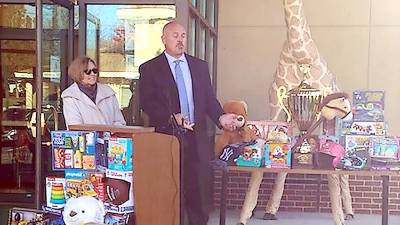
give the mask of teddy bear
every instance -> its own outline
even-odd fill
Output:
[[[90,224],[103,225],[104,223],[105,210],[102,202],[93,197],[89,196],[83,196],[76,198],[69,198],[64,208],[63,215],[63,219],[66,225],[75,225]]]
[[[219,157],[225,146],[229,144],[235,144],[243,142],[248,142],[257,138],[255,132],[246,126],[247,122],[247,104],[243,101],[232,100],[227,102],[223,105],[223,109],[225,113],[230,113],[238,115],[238,116],[235,122],[235,127],[234,131],[223,130],[222,134],[217,137],[215,145],[215,151],[216,157]]]

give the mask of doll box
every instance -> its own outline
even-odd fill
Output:
[[[132,171],[133,169],[133,162],[132,158],[133,154],[133,140],[130,138],[110,138],[109,142],[108,143],[108,150],[107,154],[108,162],[108,169],[113,170],[128,171]]]
[[[290,146],[289,144],[281,143],[267,143],[265,149],[265,167],[270,168],[290,168],[291,166],[291,151]]]
[[[65,178],[53,177],[46,177],[45,192],[46,190],[46,206],[55,209],[60,209],[64,208],[66,201],[67,198],[66,193],[66,180]]]
[[[288,143],[290,142],[290,138],[292,134],[292,128],[291,124],[283,121],[277,121],[262,120],[258,121],[248,121],[248,127],[255,132],[258,138],[261,138],[269,142],[280,143]]]

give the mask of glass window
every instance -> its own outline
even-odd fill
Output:
[[[206,4],[207,0],[200,0],[200,13],[203,18],[206,18],[206,9],[207,5]]]
[[[176,9],[174,5],[87,5],[88,24],[87,31],[87,53],[93,55],[93,49],[98,49],[98,64],[100,71],[100,82],[107,84],[117,93],[117,97],[121,108],[128,108],[137,103],[133,102],[135,98],[134,85],[139,77],[138,69],[141,64],[163,52],[164,47],[160,38],[162,34],[162,29],[165,24],[175,18],[176,14]],[[90,21],[97,21],[97,27]],[[134,111],[138,109],[125,110],[128,111]],[[97,36],[94,35],[96,30]],[[128,122],[127,116],[124,115]]]
[[[51,4],[44,4],[43,7],[43,28],[46,29],[66,29],[68,28],[69,14],[68,10],[66,8],[59,6]]]
[[[214,58],[214,37],[212,36],[211,35],[209,40],[208,46],[207,59],[209,66],[209,67],[210,74],[212,81],[214,77],[213,78],[214,73],[213,75]]]
[[[199,53],[198,57],[202,59],[205,59],[206,43],[206,31],[204,27],[200,26],[200,32],[199,49]]]
[[[35,27],[35,7],[31,5],[25,4],[0,4],[0,27],[9,28],[25,28],[34,29]]]
[[[213,27],[215,27],[215,0],[209,0],[207,7],[208,7],[208,13],[207,17],[209,24]]]
[[[196,41],[196,19],[194,17],[190,17],[188,33],[188,49],[187,49],[189,54],[194,55],[195,55]]]
[[[192,5],[196,8],[196,2],[198,1],[194,0],[191,0]]]

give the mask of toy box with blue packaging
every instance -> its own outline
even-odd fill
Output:
[[[370,156],[376,158],[383,158],[398,159],[399,145],[399,141],[397,138],[393,137],[375,137],[371,139]]]
[[[377,136],[359,135],[346,135],[345,138],[345,143],[346,155],[351,155],[355,150],[356,149],[363,148],[369,151],[371,144],[372,139]]]
[[[290,168],[291,166],[291,149],[289,144],[285,143],[267,143],[265,149],[265,167],[270,168]]]
[[[242,147],[240,154],[236,160],[235,158],[236,165],[238,166],[257,167],[261,167],[264,157],[265,140],[263,139],[258,139],[254,141],[254,144],[247,145]]]
[[[92,170],[96,169],[96,162],[95,158],[96,152],[96,145],[97,137],[96,132],[67,131],[66,131],[51,131],[52,153],[52,170],[79,169],[87,169]]]
[[[354,91],[353,94],[354,116],[354,121],[371,122],[384,122],[384,98],[385,96],[384,91]]]
[[[108,144],[108,151],[107,155],[108,161],[108,169],[113,170],[128,171],[132,171],[133,169],[133,162],[132,158],[133,154],[133,142],[131,138],[110,138]]]

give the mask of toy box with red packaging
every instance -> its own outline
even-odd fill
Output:
[[[87,196],[97,197],[100,200],[104,202],[105,200],[105,172],[95,172],[80,170],[66,170],[65,173],[66,185],[66,189],[67,197],[78,197],[86,195]]]

